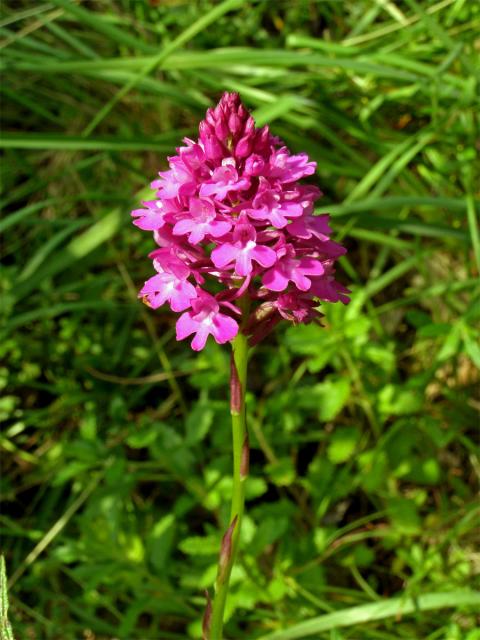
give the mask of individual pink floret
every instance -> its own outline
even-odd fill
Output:
[[[291,235],[304,239],[309,239],[314,236],[323,242],[329,240],[329,236],[332,231],[329,225],[329,216],[324,214],[322,215],[315,216],[308,214],[294,220],[288,225],[287,230]]]
[[[280,229],[288,225],[289,219],[298,217],[303,214],[304,210],[300,203],[287,200],[279,189],[269,189],[265,186],[266,180],[260,183],[263,189],[253,200],[253,204],[252,208],[247,210],[249,217],[255,220],[267,221],[273,226]]]
[[[147,201],[143,202],[146,208],[133,210],[131,213],[132,217],[137,218],[132,223],[143,230],[153,231],[164,226],[165,222],[165,212],[162,201],[156,200],[154,201]]]
[[[335,280],[333,275],[327,275],[322,278],[312,278],[311,294],[320,299],[332,302],[341,302],[344,304],[348,304],[350,290],[339,283]]]
[[[269,271],[266,272],[262,281],[265,287],[272,291],[285,291],[290,281],[294,283],[299,290],[306,291],[311,287],[311,281],[307,276],[317,275],[318,276],[324,274],[324,268],[321,262],[310,257],[306,257],[298,259],[295,258],[295,253],[291,245],[287,245],[284,250],[284,254]]]
[[[253,270],[252,261],[255,261],[263,267],[271,267],[275,262],[277,258],[276,252],[271,248],[261,244],[257,244],[257,235],[254,227],[247,222],[242,221],[236,223],[233,235],[233,242],[224,242],[212,251],[211,259],[215,266],[222,269],[235,262],[235,273],[240,276],[249,276]]]
[[[191,197],[189,205],[189,210],[185,217],[176,222],[173,228],[173,234],[178,235],[182,235],[189,234],[188,239],[189,243],[196,245],[204,239],[206,235],[216,238],[223,236],[231,229],[232,223],[229,221],[217,219],[217,213],[215,208],[209,200]]]
[[[200,187],[200,196],[213,196],[218,200],[223,201],[230,192],[241,191],[249,188],[251,182],[246,178],[239,178],[235,165],[235,161],[231,158],[223,160],[222,165],[213,171],[210,179],[203,183]]]
[[[276,178],[279,182],[283,183],[296,182],[302,178],[315,174],[316,163],[309,160],[307,153],[301,153],[297,155],[291,155],[286,146],[272,152],[270,159],[270,167],[269,176]]]
[[[181,158],[177,157],[169,158],[170,170],[164,172],[160,172],[161,179],[151,183],[152,188],[158,189],[157,195],[162,198],[168,199],[172,199],[178,196],[186,196],[193,195],[196,190],[196,184],[195,179],[190,169]]]
[[[204,348],[207,339],[209,335],[213,336],[217,343],[223,344],[231,340],[237,335],[239,327],[237,322],[232,318],[224,314],[219,311],[220,307],[216,299],[211,295],[198,288],[198,296],[192,300],[192,310],[181,315],[176,324],[176,334],[177,340],[181,340],[195,333],[191,345],[194,350],[198,351]]]
[[[156,275],[147,280],[144,285],[139,294],[151,308],[155,309],[161,306],[168,301],[172,310],[178,312],[183,311],[189,307],[192,299],[196,296],[196,291],[194,286],[188,281],[179,279],[172,273],[165,272]]]
[[[292,292],[288,293],[280,294],[274,304],[278,310],[279,314],[285,319],[295,323],[300,323],[309,321],[314,317],[314,313],[307,300],[305,300],[300,292]]]

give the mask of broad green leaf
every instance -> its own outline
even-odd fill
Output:
[[[265,470],[272,482],[278,486],[287,486],[291,484],[295,481],[296,473],[292,460],[289,458],[282,458],[266,465]]]
[[[199,401],[191,411],[186,422],[186,444],[194,444],[203,440],[207,434],[213,422],[214,416],[214,411],[209,405],[202,401]]]
[[[329,438],[327,450],[327,454],[330,461],[335,464],[343,463],[349,460],[356,450],[361,435],[358,427],[338,427]]]
[[[147,547],[149,560],[158,572],[165,571],[168,563],[173,546],[173,541],[176,528],[176,517],[172,514],[168,514],[159,520],[153,527],[147,541]]]

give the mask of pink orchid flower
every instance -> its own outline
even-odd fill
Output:
[[[167,302],[173,311],[184,312],[177,324],[177,338],[182,339],[195,333],[192,343],[194,350],[203,348],[210,334],[219,344],[232,339],[239,330],[237,300],[248,298],[248,304],[239,305],[249,309],[250,316],[241,320],[242,331],[249,333],[252,344],[271,332],[279,321],[310,322],[320,317],[317,307],[319,300],[348,303],[348,291],[334,279],[334,263],[346,250],[332,240],[328,215],[314,216],[314,203],[322,194],[316,185],[298,182],[314,174],[316,165],[305,153],[294,154],[265,126],[259,129],[236,93],[226,93],[215,107],[208,109],[205,118],[199,125],[198,140],[186,138],[175,156],[169,157],[169,169],[159,173],[159,178],[151,184],[156,196],[143,203],[145,208],[133,210],[134,225],[152,233],[159,248],[150,254],[158,273],[146,281],[139,295],[154,309]]]
[[[271,248],[261,244],[256,244],[257,236],[254,226],[243,220],[236,224],[233,234],[233,242],[224,242],[213,250],[211,257],[213,264],[217,267],[222,269],[235,262],[235,273],[240,276],[249,276],[253,270],[252,261],[255,261],[263,267],[271,267],[275,262],[277,258],[276,252]]]
[[[177,340],[181,340],[195,333],[191,345],[194,350],[198,351],[204,348],[207,339],[209,335],[213,336],[217,343],[223,344],[233,339],[238,333],[238,323],[230,317],[220,312],[220,308],[219,304],[215,298],[199,288],[197,297],[192,300],[192,310],[181,315],[176,324],[176,330]]]
[[[183,235],[189,233],[188,242],[195,245],[202,241],[207,236],[214,238],[218,238],[226,234],[231,228],[233,222],[218,219],[216,210],[213,204],[207,199],[195,198],[191,197],[190,206],[188,214],[177,222],[173,228],[174,235]]]

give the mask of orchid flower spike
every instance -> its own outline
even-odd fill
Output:
[[[334,263],[346,250],[331,240],[327,214],[313,215],[314,203],[322,194],[316,186],[298,182],[314,174],[316,166],[305,153],[293,154],[266,127],[256,128],[253,119],[236,93],[225,93],[216,107],[208,109],[204,120],[199,124],[199,140],[184,139],[185,146],[177,148],[177,155],[169,158],[169,170],[160,172],[160,178],[151,183],[156,195],[132,212],[134,225],[152,233],[160,248],[152,253],[156,274],[146,281],[139,295],[153,309],[168,303],[172,311],[182,313],[176,324],[178,341],[194,334],[191,345],[194,350],[203,349],[210,334],[219,345],[232,340],[240,329],[236,299],[248,297],[249,318],[241,318],[242,330],[248,333],[252,344],[258,342],[281,320],[304,324],[319,319],[318,305],[321,300],[348,303],[348,290],[334,279]],[[217,286],[208,288],[215,280]]]

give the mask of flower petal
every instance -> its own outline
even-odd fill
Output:
[[[278,267],[274,267],[266,272],[263,277],[262,282],[266,288],[272,291],[282,291],[286,289],[288,285],[289,279]]]
[[[220,237],[224,235],[230,231],[232,224],[226,221],[219,221],[215,220],[210,222],[208,228],[208,232],[212,237],[216,238]]]
[[[171,294],[170,299],[170,304],[172,311],[179,312],[183,311],[191,306],[191,300],[197,297],[196,288],[187,280],[176,285]]]
[[[187,337],[198,330],[199,323],[193,319],[190,312],[186,312],[180,316],[176,323],[176,338],[178,341],[183,339]]]
[[[214,265],[218,268],[224,268],[228,264],[235,260],[238,252],[238,248],[233,245],[229,243],[223,243],[214,249],[211,254],[211,258]]]
[[[262,267],[270,267],[277,261],[277,256],[275,251],[269,247],[262,245],[258,245],[252,250],[251,254],[252,258],[259,263]]]
[[[238,324],[235,320],[224,314],[218,313],[215,317],[211,327],[211,331],[217,343],[223,344],[233,339],[237,335],[239,328]]]
[[[195,228],[196,224],[194,220],[187,218],[177,221],[173,229],[173,233],[176,235],[183,235],[189,232]]]
[[[236,259],[235,267],[235,271],[238,275],[242,276],[246,276],[250,274],[252,270],[251,254],[249,250],[243,249],[238,252]]]
[[[198,351],[202,350],[205,347],[206,341],[211,332],[209,327],[205,326],[204,324],[200,324],[196,334],[192,341],[191,345],[193,350]]]

